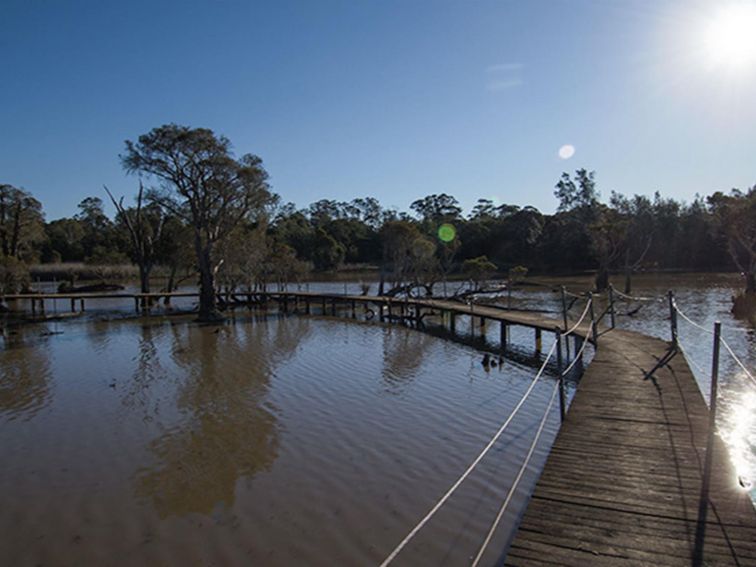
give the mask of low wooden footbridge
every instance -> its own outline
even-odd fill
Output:
[[[228,305],[252,305],[276,302],[279,310],[332,315],[343,313],[389,321],[421,321],[430,314],[442,315],[442,321],[454,333],[457,317],[470,317],[471,328],[499,324],[502,350],[506,349],[510,325],[533,328],[537,352],[542,350],[542,333],[554,333],[556,340],[545,361],[557,352],[562,424],[516,534],[506,550],[485,550],[489,537],[473,561],[517,565],[621,566],[648,565],[756,565],[756,512],[747,491],[740,485],[724,444],[715,432],[717,353],[714,360],[710,410],[677,343],[677,309],[670,295],[671,338],[669,342],[614,327],[614,299],[597,315],[590,293],[580,321],[570,321],[563,291],[561,320],[540,313],[512,311],[495,307],[440,300],[282,291],[220,297]],[[119,294],[37,294],[6,296],[5,301],[26,301],[38,315],[44,313],[46,300],[70,301],[72,311],[83,310],[86,302],[104,299],[133,300],[137,311],[164,297],[197,297],[197,293]],[[587,340],[596,348],[567,409],[562,379],[584,349]],[[384,562],[387,566],[475,466],[477,460]],[[718,353],[718,335],[713,349]],[[573,337],[572,350],[566,339]]]

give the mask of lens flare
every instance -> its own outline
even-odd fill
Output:
[[[575,146],[567,144],[560,147],[558,151],[559,157],[564,160],[567,160],[573,157],[575,153]]]
[[[438,238],[442,241],[446,243],[452,242],[456,237],[456,230],[454,226],[448,223],[444,223],[439,227],[438,232]]]

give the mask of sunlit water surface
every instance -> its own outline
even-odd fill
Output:
[[[333,318],[243,314],[221,328],[195,324],[188,318],[100,321],[90,318],[20,327],[8,335],[0,355],[0,532],[0,565],[363,565],[380,563],[476,456],[531,383],[535,369],[510,362],[486,372],[477,350],[415,330]],[[487,459],[400,556],[397,564],[467,564],[480,545],[525,456],[555,381],[548,374]],[[494,563],[506,546],[559,424],[555,407],[542,444],[485,557]]]

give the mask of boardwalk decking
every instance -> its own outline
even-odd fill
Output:
[[[615,330],[601,337],[599,350],[581,380],[566,419],[558,435],[518,531],[506,557],[506,565],[624,566],[637,565],[691,565],[694,557],[703,465],[708,431],[708,409],[682,354],[655,373],[655,380],[644,380],[644,372],[652,368],[668,346],[662,341],[636,333]],[[702,565],[756,565],[756,514],[745,490],[741,489],[723,443],[717,436],[702,560]]]

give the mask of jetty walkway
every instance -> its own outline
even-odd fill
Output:
[[[678,354],[646,380],[646,374],[668,353],[669,343],[637,333],[616,329],[602,336],[593,360],[584,373],[505,561],[507,565],[617,566],[656,565],[756,565],[756,511],[737,477],[721,438],[714,436],[709,495],[702,499],[707,511],[701,514],[702,492],[709,425],[709,410],[685,359]]]
[[[536,351],[541,351],[542,332],[556,334],[559,358],[562,425],[515,537],[503,556],[485,548],[508,501],[509,495],[472,565],[485,558],[511,565],[614,566],[647,565],[756,565],[756,512],[746,490],[741,487],[723,442],[714,432],[712,414],[676,341],[676,308],[670,294],[671,342],[615,328],[613,298],[601,314],[595,314],[590,293],[578,323],[569,321],[564,292],[562,320],[535,312],[523,312],[453,301],[284,291],[219,297],[228,305],[255,305],[276,301],[280,310],[331,315],[346,311],[356,318],[358,309],[382,321],[420,321],[429,314],[439,315],[453,333],[457,317],[470,316],[470,329],[492,323],[500,325],[501,349],[506,350],[509,326],[520,325],[534,330]],[[158,299],[167,297],[197,297],[196,293],[183,292],[170,294],[37,294],[5,296],[6,301],[29,301],[33,310],[44,312],[45,300],[70,300],[72,312],[87,299],[131,299],[138,311]],[[569,363],[569,346],[562,352],[562,345],[572,335],[574,342],[572,353],[581,356],[587,340],[596,346],[594,358],[583,374],[569,408],[565,408],[562,367]],[[387,566],[480,461],[516,413],[517,408],[477,459],[447,493],[383,562]],[[554,350],[553,346],[534,381],[538,380]],[[535,447],[542,425],[532,442]]]

